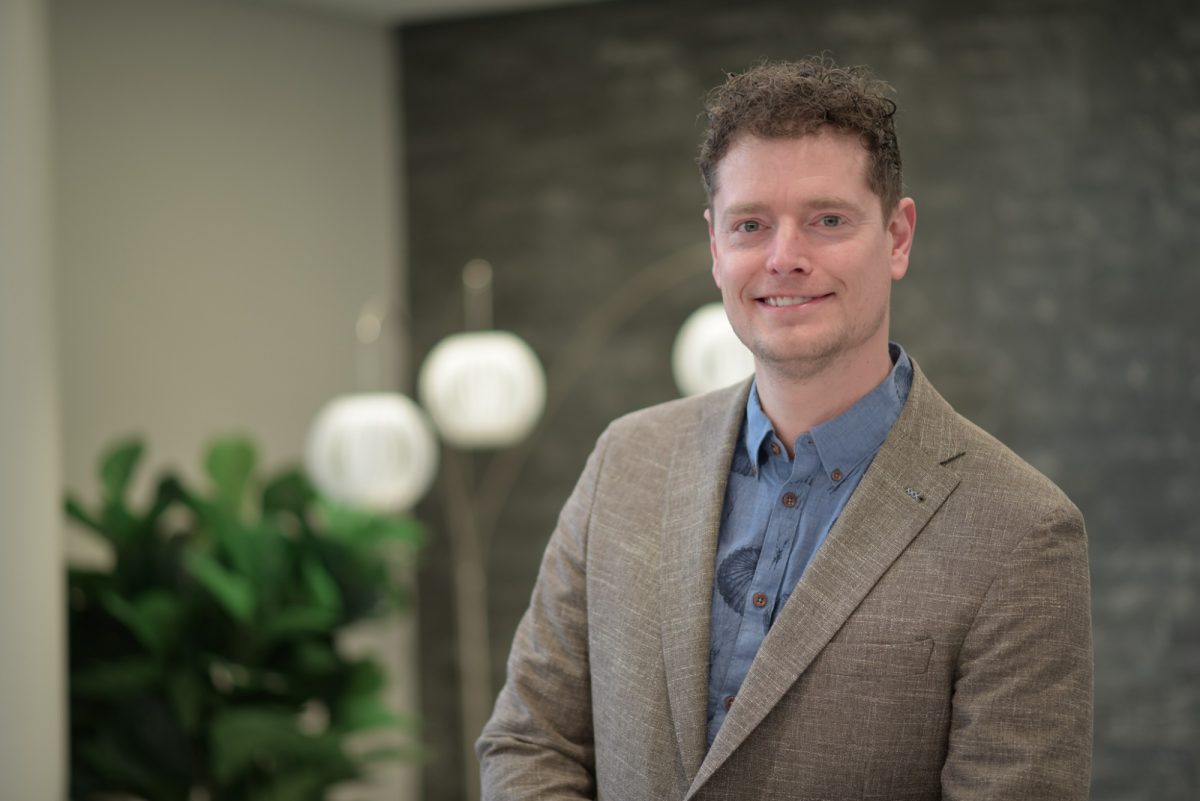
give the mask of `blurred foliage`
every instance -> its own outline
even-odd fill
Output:
[[[116,558],[111,571],[69,570],[71,798],[81,800],[121,793],[150,801],[316,801],[335,783],[358,778],[369,761],[407,757],[400,748],[362,754],[347,748],[347,737],[365,729],[399,726],[411,733],[412,722],[396,717],[383,704],[384,673],[373,660],[346,658],[335,645],[338,633],[352,623],[405,605],[404,593],[392,580],[381,549],[393,541],[415,549],[421,534],[414,520],[388,518],[337,505],[319,497],[299,470],[291,470],[257,484],[255,448],[243,439],[222,439],[210,445],[205,465],[213,490],[199,495],[168,474],[160,479],[152,499],[142,511],[131,508],[127,495],[144,446],[135,440],[117,445],[100,462],[102,497],[96,509],[67,498],[66,513],[110,542]]]

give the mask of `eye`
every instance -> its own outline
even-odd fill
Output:
[[[760,231],[762,227],[760,222],[753,220],[748,220],[740,223],[735,226],[735,231],[747,233],[754,233]]]
[[[844,224],[845,220],[840,215],[832,214],[821,215],[818,221],[818,226],[825,228],[835,228]]]

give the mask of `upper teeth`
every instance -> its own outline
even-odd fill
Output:
[[[775,306],[786,306],[802,304],[813,299],[811,296],[804,296],[802,297],[769,297],[764,300],[768,305]]]

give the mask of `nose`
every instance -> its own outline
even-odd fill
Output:
[[[777,274],[797,272],[806,274],[812,271],[810,256],[801,230],[795,224],[788,223],[777,226],[776,234],[772,239],[770,251],[767,258],[766,267],[768,271]]]

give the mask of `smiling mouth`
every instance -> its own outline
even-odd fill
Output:
[[[827,295],[807,296],[765,297],[760,299],[760,302],[766,305],[774,307],[784,307],[800,305],[829,296]]]

